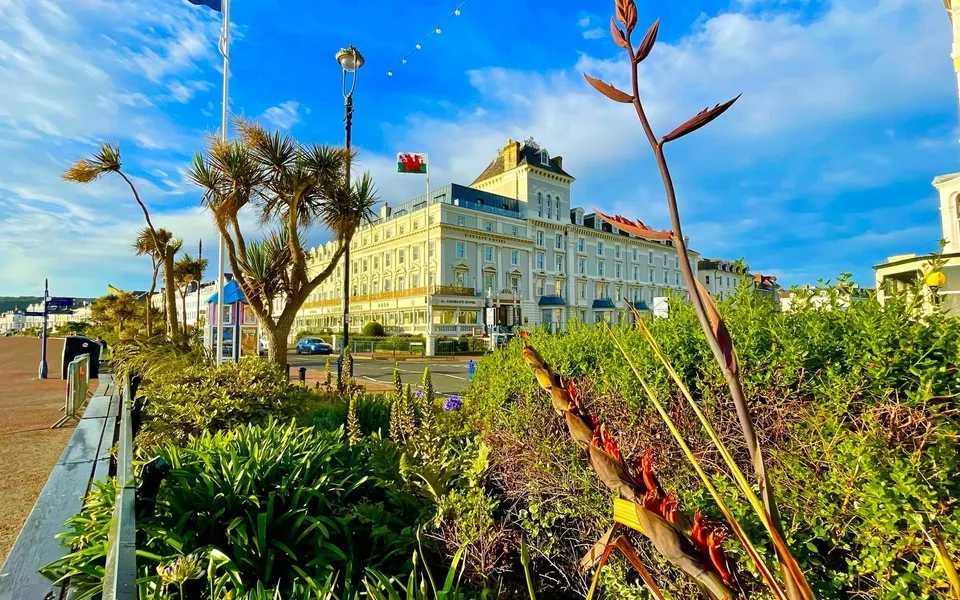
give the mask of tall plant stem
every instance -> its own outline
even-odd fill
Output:
[[[631,31],[626,32],[627,47],[631,68],[632,102],[655,157],[661,175],[671,219],[674,246],[678,255],[678,261],[697,316],[710,348],[722,371],[735,405],[740,424],[760,488],[764,506],[775,529],[782,535],[782,525],[772,488],[769,483],[762,454],[739,378],[729,367],[724,358],[723,352],[710,324],[703,301],[697,288],[685,245],[673,181],[665,158],[662,142],[658,142],[643,108],[640,96],[636,54],[631,43]],[[788,559],[778,550],[787,594],[791,600],[808,596],[801,593],[796,582],[785,564]]]

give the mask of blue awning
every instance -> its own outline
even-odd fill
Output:
[[[565,306],[565,299],[561,296],[551,295],[549,296],[542,296],[538,302],[538,306]]]
[[[637,302],[633,302],[633,306],[638,310],[650,310],[646,303],[643,301],[635,301]]]
[[[234,280],[229,280],[224,286],[224,290],[225,304],[233,304],[239,301],[246,303],[246,299],[242,291],[239,286]],[[215,292],[208,300],[208,304],[214,304],[218,303],[218,293]]]
[[[605,298],[603,299],[597,299],[593,301],[592,308],[595,309],[614,309],[615,305],[613,300],[609,298]]]

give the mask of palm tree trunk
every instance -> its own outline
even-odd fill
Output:
[[[146,300],[146,332],[148,338],[152,336],[152,300],[155,290],[160,264],[154,258],[151,283]]]
[[[179,331],[174,276],[174,256],[172,251],[168,248],[163,259],[165,290],[164,288],[166,310],[167,314],[167,334],[172,341],[179,335]]]
[[[181,294],[181,304],[183,308],[183,334],[185,341],[189,336],[187,324],[186,298],[187,293],[186,286]]]

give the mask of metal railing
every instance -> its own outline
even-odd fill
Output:
[[[136,574],[136,526],[135,519],[136,491],[133,472],[133,401],[129,374],[124,374],[118,442],[116,481],[117,495],[108,538],[108,549],[103,588],[103,600],[137,600]]]
[[[65,405],[63,410],[64,414],[51,428],[59,428],[74,420],[79,421],[79,411],[86,401],[89,387],[90,354],[82,354],[69,363],[67,367],[66,379],[67,383]]]

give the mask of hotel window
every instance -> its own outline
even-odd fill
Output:
[[[582,282],[578,284],[578,290],[579,298],[584,299],[586,298],[586,284]]]
[[[459,259],[465,258],[465,242],[456,242],[456,258],[461,258]]]
[[[537,231],[536,236],[536,245],[539,246],[544,246],[544,232],[542,231]]]
[[[430,216],[428,220],[429,224],[431,224],[431,225],[435,223],[435,218],[434,216]]]
[[[621,265],[616,263],[615,268],[615,277],[618,279],[622,278],[621,277]]]
[[[415,230],[419,229],[420,224],[419,220],[413,222],[413,229]]]
[[[597,250],[597,255],[599,256],[603,256],[604,252],[604,248],[603,241],[598,241]]]
[[[545,262],[543,253],[537,253],[536,258],[536,267],[539,271],[544,269],[544,262]]]
[[[488,232],[492,232],[493,230],[493,223],[487,220],[484,224],[484,230]]]
[[[578,270],[580,274],[585,274],[586,272],[586,266],[585,260],[584,258],[580,258],[579,260],[578,258]]]
[[[615,245],[615,257],[616,259],[620,259],[621,257],[621,248],[618,244],[616,247]]]
[[[384,257],[384,266],[386,267],[390,267],[391,265],[391,255],[389,254],[385,254]]]
[[[487,290],[494,291],[494,274],[485,274],[483,277],[483,283],[484,289],[482,290],[485,294]]]
[[[598,276],[603,277],[604,275],[604,262],[602,261],[598,261]]]
[[[635,281],[639,281],[639,268],[635,266],[634,268],[633,266],[633,275],[632,279]]]
[[[379,234],[375,233],[374,232],[373,238],[373,242],[375,242],[379,241]]]
[[[564,271],[564,267],[563,258],[562,256],[557,256],[556,259],[556,271],[558,272],[562,272]]]
[[[374,281],[373,284],[372,294],[378,294],[379,292],[380,286],[380,282],[378,281]]]
[[[519,228],[515,226],[512,229],[512,234],[514,238],[519,237]]]
[[[415,288],[419,287],[420,283],[420,277],[419,273],[415,273],[411,275],[412,286]]]
[[[456,287],[464,287],[465,283],[465,272],[457,272],[455,275],[455,283]]]
[[[680,276],[679,272],[675,272],[675,285],[679,286],[680,284]]]
[[[538,279],[536,283],[536,295],[539,296],[543,296],[544,288],[544,282],[542,279]]]
[[[429,242],[428,251],[428,256],[432,257],[435,253],[435,244],[434,240]]]
[[[413,246],[411,250],[412,260],[413,261],[415,262],[419,260],[419,246]]]
[[[632,289],[632,296],[633,302],[638,302],[638,295],[639,293],[637,288]]]
[[[405,227],[402,225],[400,225],[399,228],[399,234],[403,234],[405,231]]]
[[[648,264],[654,264],[654,255],[653,251],[649,251],[648,256]]]
[[[368,270],[368,262],[369,261],[365,260],[363,262],[363,271],[365,274]]]
[[[561,281],[557,281],[556,283],[555,281],[555,295],[559,297],[563,297],[563,293],[562,292],[563,288],[563,284]]]
[[[677,257],[675,257],[675,268],[679,269],[679,258]]]
[[[516,266],[519,264],[519,252],[516,250],[512,250],[511,253],[511,265]]]
[[[510,277],[511,288],[514,294],[518,294],[520,285],[520,278],[516,276]]]
[[[485,261],[489,262],[493,262],[493,247],[491,246],[485,246],[484,249],[484,257]]]
[[[457,225],[460,226],[465,226],[465,217],[463,216],[457,216]]]
[[[547,198],[547,217],[548,219],[552,219],[552,208],[553,208],[552,204],[552,200],[550,195],[548,195]]]
[[[730,278],[728,277],[726,277],[726,284],[729,288],[730,284],[731,286],[730,282]]]
[[[405,262],[405,250],[402,249],[398,251],[398,264],[404,264]]]
[[[638,251],[636,247],[632,248],[632,259],[634,262],[638,261]]]
[[[668,277],[669,273],[665,270],[663,273],[663,282],[665,285],[668,284],[669,277],[668,279]]]
[[[579,238],[578,241],[578,251],[580,252],[584,252],[585,250],[585,241],[583,238]]]
[[[398,278],[397,285],[397,291],[401,291],[405,289],[405,278],[402,276]]]
[[[373,269],[375,270],[379,269],[379,258],[377,257],[376,256],[373,260]],[[366,267],[364,270],[366,271]]]
[[[383,285],[383,292],[387,292],[391,291],[391,282],[389,279],[385,279]]]
[[[654,269],[650,267],[648,275],[648,281],[652,283],[654,282],[655,276]]]
[[[537,200],[538,216],[542,216],[543,212],[543,200],[542,195],[539,191],[537,194]]]
[[[579,319],[581,323],[586,323],[587,314],[587,310],[580,310],[579,313]]]
[[[708,285],[710,284],[710,277],[711,276],[707,275],[705,277],[705,284]]]
[[[664,255],[663,258],[663,265],[665,268],[668,264],[668,259],[667,255]]]

